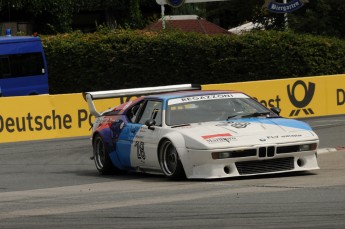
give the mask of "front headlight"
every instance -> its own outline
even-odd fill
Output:
[[[229,152],[220,152],[218,155],[219,159],[227,158],[231,157],[231,153]]]
[[[310,144],[300,145],[299,150],[302,151],[307,151],[316,150],[317,146],[317,143],[314,143]]]

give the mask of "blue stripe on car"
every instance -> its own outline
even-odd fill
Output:
[[[288,127],[296,128],[306,130],[312,130],[310,126],[306,123],[301,121],[291,119],[279,118],[244,118],[242,119],[238,119],[232,120],[230,121],[239,122],[253,122],[266,124],[277,125]]]

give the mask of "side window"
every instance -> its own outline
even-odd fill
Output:
[[[27,76],[42,75],[46,73],[42,53],[38,52],[36,53],[28,53],[8,55],[4,56],[0,56],[0,71],[1,77],[6,78],[10,78]]]
[[[138,103],[133,106],[127,111],[126,115],[129,121],[130,122],[134,123],[139,115],[139,113],[142,107],[144,106],[145,102],[146,101],[141,101],[143,102]]]
[[[149,100],[146,105],[143,111],[141,116],[138,121],[138,123],[143,124],[148,120],[153,119],[156,121],[156,126],[161,126],[162,124],[162,101],[160,101]]]
[[[30,76],[35,75],[41,75],[45,73],[43,58],[41,53],[27,53],[23,54],[11,55],[10,58],[12,73],[12,77]]]
[[[0,78],[5,78],[10,76],[11,75],[9,62],[9,58],[5,56],[0,56]]]

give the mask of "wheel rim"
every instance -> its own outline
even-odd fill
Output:
[[[103,142],[99,137],[96,141],[95,148],[95,163],[98,169],[102,169],[105,159],[105,150]]]
[[[175,147],[174,147],[170,141],[166,141],[168,142],[165,142],[162,148],[161,155],[160,160],[161,158],[161,163],[163,171],[166,175],[171,176],[176,170],[178,163],[178,154]]]

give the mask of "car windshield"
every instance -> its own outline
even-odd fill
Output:
[[[270,116],[276,116],[276,115],[253,99],[242,93],[231,93],[227,94],[221,94],[201,95],[181,98],[177,98],[168,100],[166,114],[166,124],[172,126],[193,123],[213,121],[222,121],[235,118],[248,117],[257,117],[261,116],[265,117]]]

